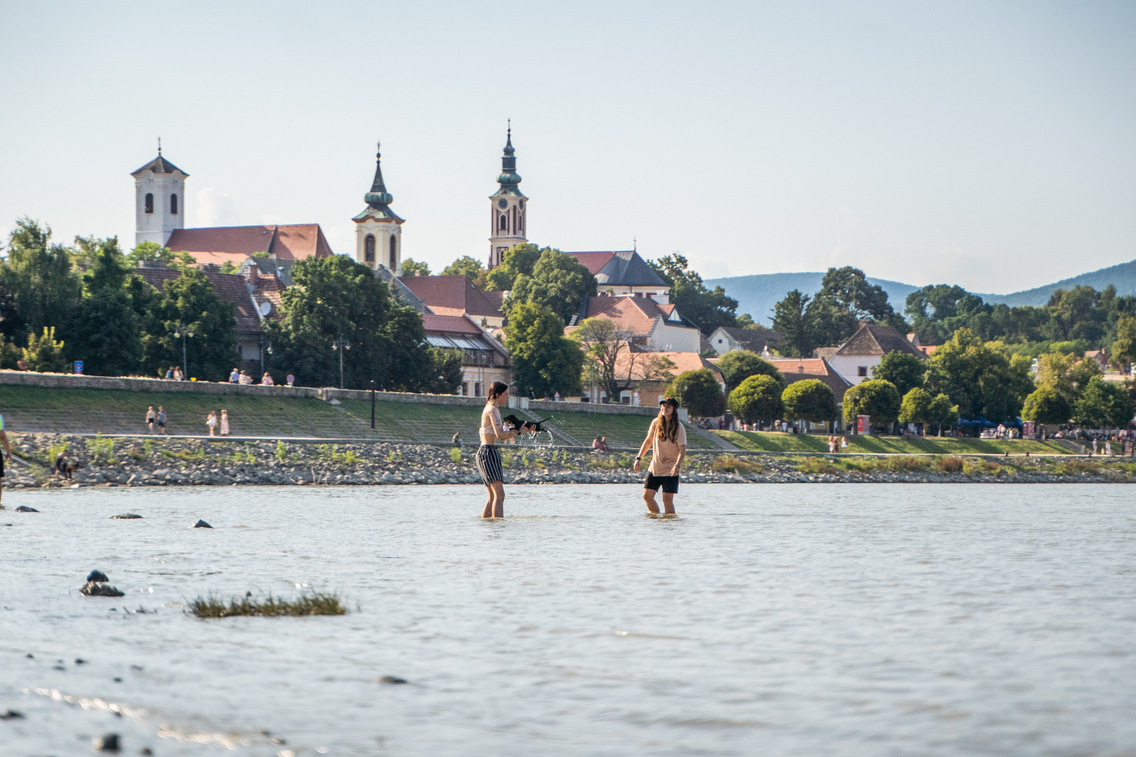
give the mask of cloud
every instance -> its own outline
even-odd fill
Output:
[[[240,217],[231,198],[228,194],[206,187],[198,191],[196,198],[196,206],[194,214],[197,227],[229,226],[240,225]]]

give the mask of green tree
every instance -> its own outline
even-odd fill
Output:
[[[906,396],[911,389],[923,386],[927,367],[925,360],[908,352],[894,350],[884,355],[879,363],[873,371],[873,378],[888,381],[894,385],[901,396]]]
[[[547,308],[560,317],[563,325],[567,325],[580,310],[584,295],[596,295],[596,281],[594,275],[572,257],[554,249],[544,247],[530,274],[520,273],[514,278],[513,287],[504,304],[504,309],[511,319],[511,312],[518,304],[528,303]]]
[[[44,327],[62,325],[67,316],[72,313],[80,298],[80,282],[72,269],[70,249],[51,242],[52,229],[24,216],[17,221],[17,227],[9,236],[6,262],[0,269],[0,284],[11,296],[16,322],[4,331],[21,343],[31,334],[40,334]]]
[[[1008,420],[1017,416],[1027,395],[1032,391],[1033,385],[1029,375],[1030,360],[1023,356],[1008,357],[1002,352],[986,345],[970,329],[959,329],[953,337],[938,348],[928,361],[927,390],[933,393],[944,393],[957,405],[962,416],[972,418],[980,415],[992,421]]]
[[[723,376],[728,392],[736,388],[747,378],[757,375],[765,375],[773,377],[780,383],[783,379],[781,373],[771,364],[752,351],[744,350],[734,350],[727,353],[716,363]]]
[[[402,276],[430,276],[431,272],[428,264],[424,262],[419,262],[407,257],[401,262],[400,271]]]
[[[1027,397],[1023,405],[1022,416],[1025,420],[1033,421],[1039,424],[1046,425],[1064,424],[1069,421],[1073,413],[1073,408],[1067,397],[1059,390],[1051,386],[1040,386]]]
[[[868,415],[874,425],[884,425],[893,423],[898,419],[901,408],[901,396],[893,383],[881,379],[865,380],[845,391],[843,402],[844,421],[851,424],[859,415]]]
[[[0,370],[12,370],[17,369],[19,360],[23,357],[22,350],[19,346],[10,341],[2,334],[0,334]]]
[[[479,260],[467,255],[457,259],[443,269],[442,275],[465,275],[480,289],[485,289],[487,272],[484,265]]]
[[[957,286],[941,285],[932,285],[913,292],[907,297],[905,311],[911,320],[913,329],[923,344],[939,344],[945,341],[959,328],[968,327],[987,338],[993,338],[995,334],[989,333],[991,307],[984,304],[981,298]]]
[[[53,372],[60,373],[67,372],[68,364],[63,354],[64,341],[55,342],[55,327],[44,327],[41,335],[31,334],[28,339],[28,346],[22,350],[23,358],[27,363],[29,370],[37,372]]]
[[[912,423],[926,424],[928,420],[932,399],[931,395],[921,387],[913,387],[903,397],[898,416],[898,421],[905,424]]]
[[[803,294],[795,288],[774,306],[773,329],[782,334],[784,348],[791,357],[810,357],[817,346],[814,342],[806,314],[812,297]]]
[[[945,394],[939,393],[932,399],[927,413],[926,422],[934,424],[938,427],[938,435],[942,436],[943,428],[952,426],[959,418],[958,406],[951,403],[950,398]]]
[[[344,387],[366,389],[373,379],[380,390],[426,391],[435,385],[434,363],[428,350],[421,316],[411,308],[393,304],[386,283],[376,277],[373,270],[344,256],[336,255],[323,258],[311,258],[298,262],[291,270],[295,284],[282,294],[282,320],[269,323],[267,331],[273,348],[272,364],[277,370],[292,372],[301,384],[311,386],[339,386],[339,354],[333,347],[338,340],[345,340],[351,346],[343,352]]]
[[[437,394],[456,394],[463,381],[463,355],[462,350],[428,347],[432,367],[430,385],[426,388],[429,392]]]
[[[129,375],[140,369],[143,357],[142,330],[145,310],[150,299],[146,285],[130,273],[131,269],[115,238],[103,240],[87,239],[87,272],[82,276],[83,297],[70,318],[66,355],[69,361],[83,360],[85,374],[113,376]]]
[[[1116,337],[1111,346],[1111,362],[1120,369],[1136,363],[1136,317],[1120,317],[1116,329]]]
[[[228,375],[235,357],[236,346],[233,307],[219,298],[205,274],[196,268],[187,268],[175,279],[167,281],[151,301],[142,342],[147,364],[152,371],[159,372],[166,365],[182,365],[185,354],[188,374],[186,378],[194,377],[212,381],[224,380]],[[192,337],[174,336],[192,332]]]
[[[559,316],[547,307],[531,303],[519,303],[511,309],[505,344],[512,356],[514,380],[519,392],[537,397],[551,397],[558,391],[562,395],[577,394],[580,390],[580,379],[584,363],[584,355],[578,343],[563,336],[564,325]]]
[[[589,386],[597,386],[603,389],[609,397],[618,402],[622,392],[646,382],[669,380],[675,364],[664,356],[653,353],[635,352],[630,349],[631,332],[617,328],[611,320],[597,317],[585,320],[570,332],[570,338],[578,343],[585,356],[584,379]]]
[[[544,251],[535,244],[526,243],[512,248],[503,254],[501,264],[489,271],[486,277],[486,283],[487,291],[509,291],[513,289],[516,278],[520,275],[532,275],[534,267]]]
[[[779,379],[767,374],[754,374],[744,379],[729,395],[727,404],[730,411],[735,417],[746,423],[771,422],[783,414],[784,408],[781,397],[784,389]]]
[[[128,264],[133,268],[139,267],[145,262],[158,262],[168,265],[174,262],[177,256],[169,249],[151,241],[144,241],[137,244],[126,256]]]
[[[703,368],[684,372],[678,375],[667,389],[666,394],[677,399],[681,405],[687,408],[691,416],[700,417],[711,417],[723,415],[725,408],[725,399],[720,385],[713,371],[707,368]]]
[[[1131,423],[1135,412],[1132,400],[1123,387],[1111,382],[1107,382],[1100,376],[1094,376],[1086,385],[1074,407],[1073,419],[1077,424],[1091,428],[1124,427]]]
[[[785,410],[785,416],[791,419],[816,423],[823,423],[835,420],[837,416],[837,407],[834,394],[828,386],[818,379],[807,379],[789,384],[782,393],[782,400]],[[807,426],[803,429],[807,432]]]
[[[689,263],[683,255],[676,253],[648,262],[670,287],[670,300],[682,316],[700,329],[707,336],[721,326],[731,327],[737,325],[736,310],[738,302],[727,295],[721,285],[711,290],[707,289],[700,275],[689,267]]]

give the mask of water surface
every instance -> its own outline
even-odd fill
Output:
[[[751,755],[1105,755],[1136,754],[1136,519],[1132,486],[886,485],[683,485],[677,519],[646,518],[635,486],[510,486],[505,521],[480,522],[480,487],[108,489],[5,494],[4,505],[32,504],[40,514],[0,513],[0,711],[19,710],[26,719],[0,721],[0,755],[89,754],[91,738],[112,731],[122,734],[126,753],[278,755]],[[201,621],[184,614],[184,602],[200,595],[294,594],[306,587],[341,592],[353,612],[345,617]],[[126,595],[119,600],[81,597],[77,591],[90,569],[101,568]],[[108,520],[121,512],[138,512],[144,520]],[[409,685],[382,684],[382,676],[401,676]],[[214,530],[187,528],[202,517]]]

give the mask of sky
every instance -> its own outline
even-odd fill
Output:
[[[384,177],[403,225],[403,256],[427,262],[435,272],[463,254],[487,259],[490,214],[508,118],[529,207],[528,230],[532,242],[570,251],[636,249],[648,259],[678,251],[706,278],[857,266],[872,276],[918,285],[951,283],[979,292],[1012,292],[1136,259],[1136,2],[668,2],[480,3],[212,2],[139,4],[111,2],[0,3],[0,229],[5,237],[23,215],[50,225],[56,241],[117,235],[127,250],[134,245],[134,171],[155,157],[160,136],[165,157],[187,173],[186,226],[320,223],[336,253],[354,254],[353,223],[373,178],[375,145],[381,139]]]

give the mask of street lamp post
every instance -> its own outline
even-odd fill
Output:
[[[194,336],[191,326],[179,321],[173,334],[175,338],[181,337],[183,341],[183,380],[188,380],[187,352],[186,339]]]
[[[371,388],[371,429],[374,430],[375,426],[375,381],[373,378],[370,382]]]
[[[348,340],[342,338],[338,338],[332,343],[332,348],[339,351],[340,383],[340,388],[344,389],[344,378],[343,355],[344,351],[348,350],[351,346]]]

